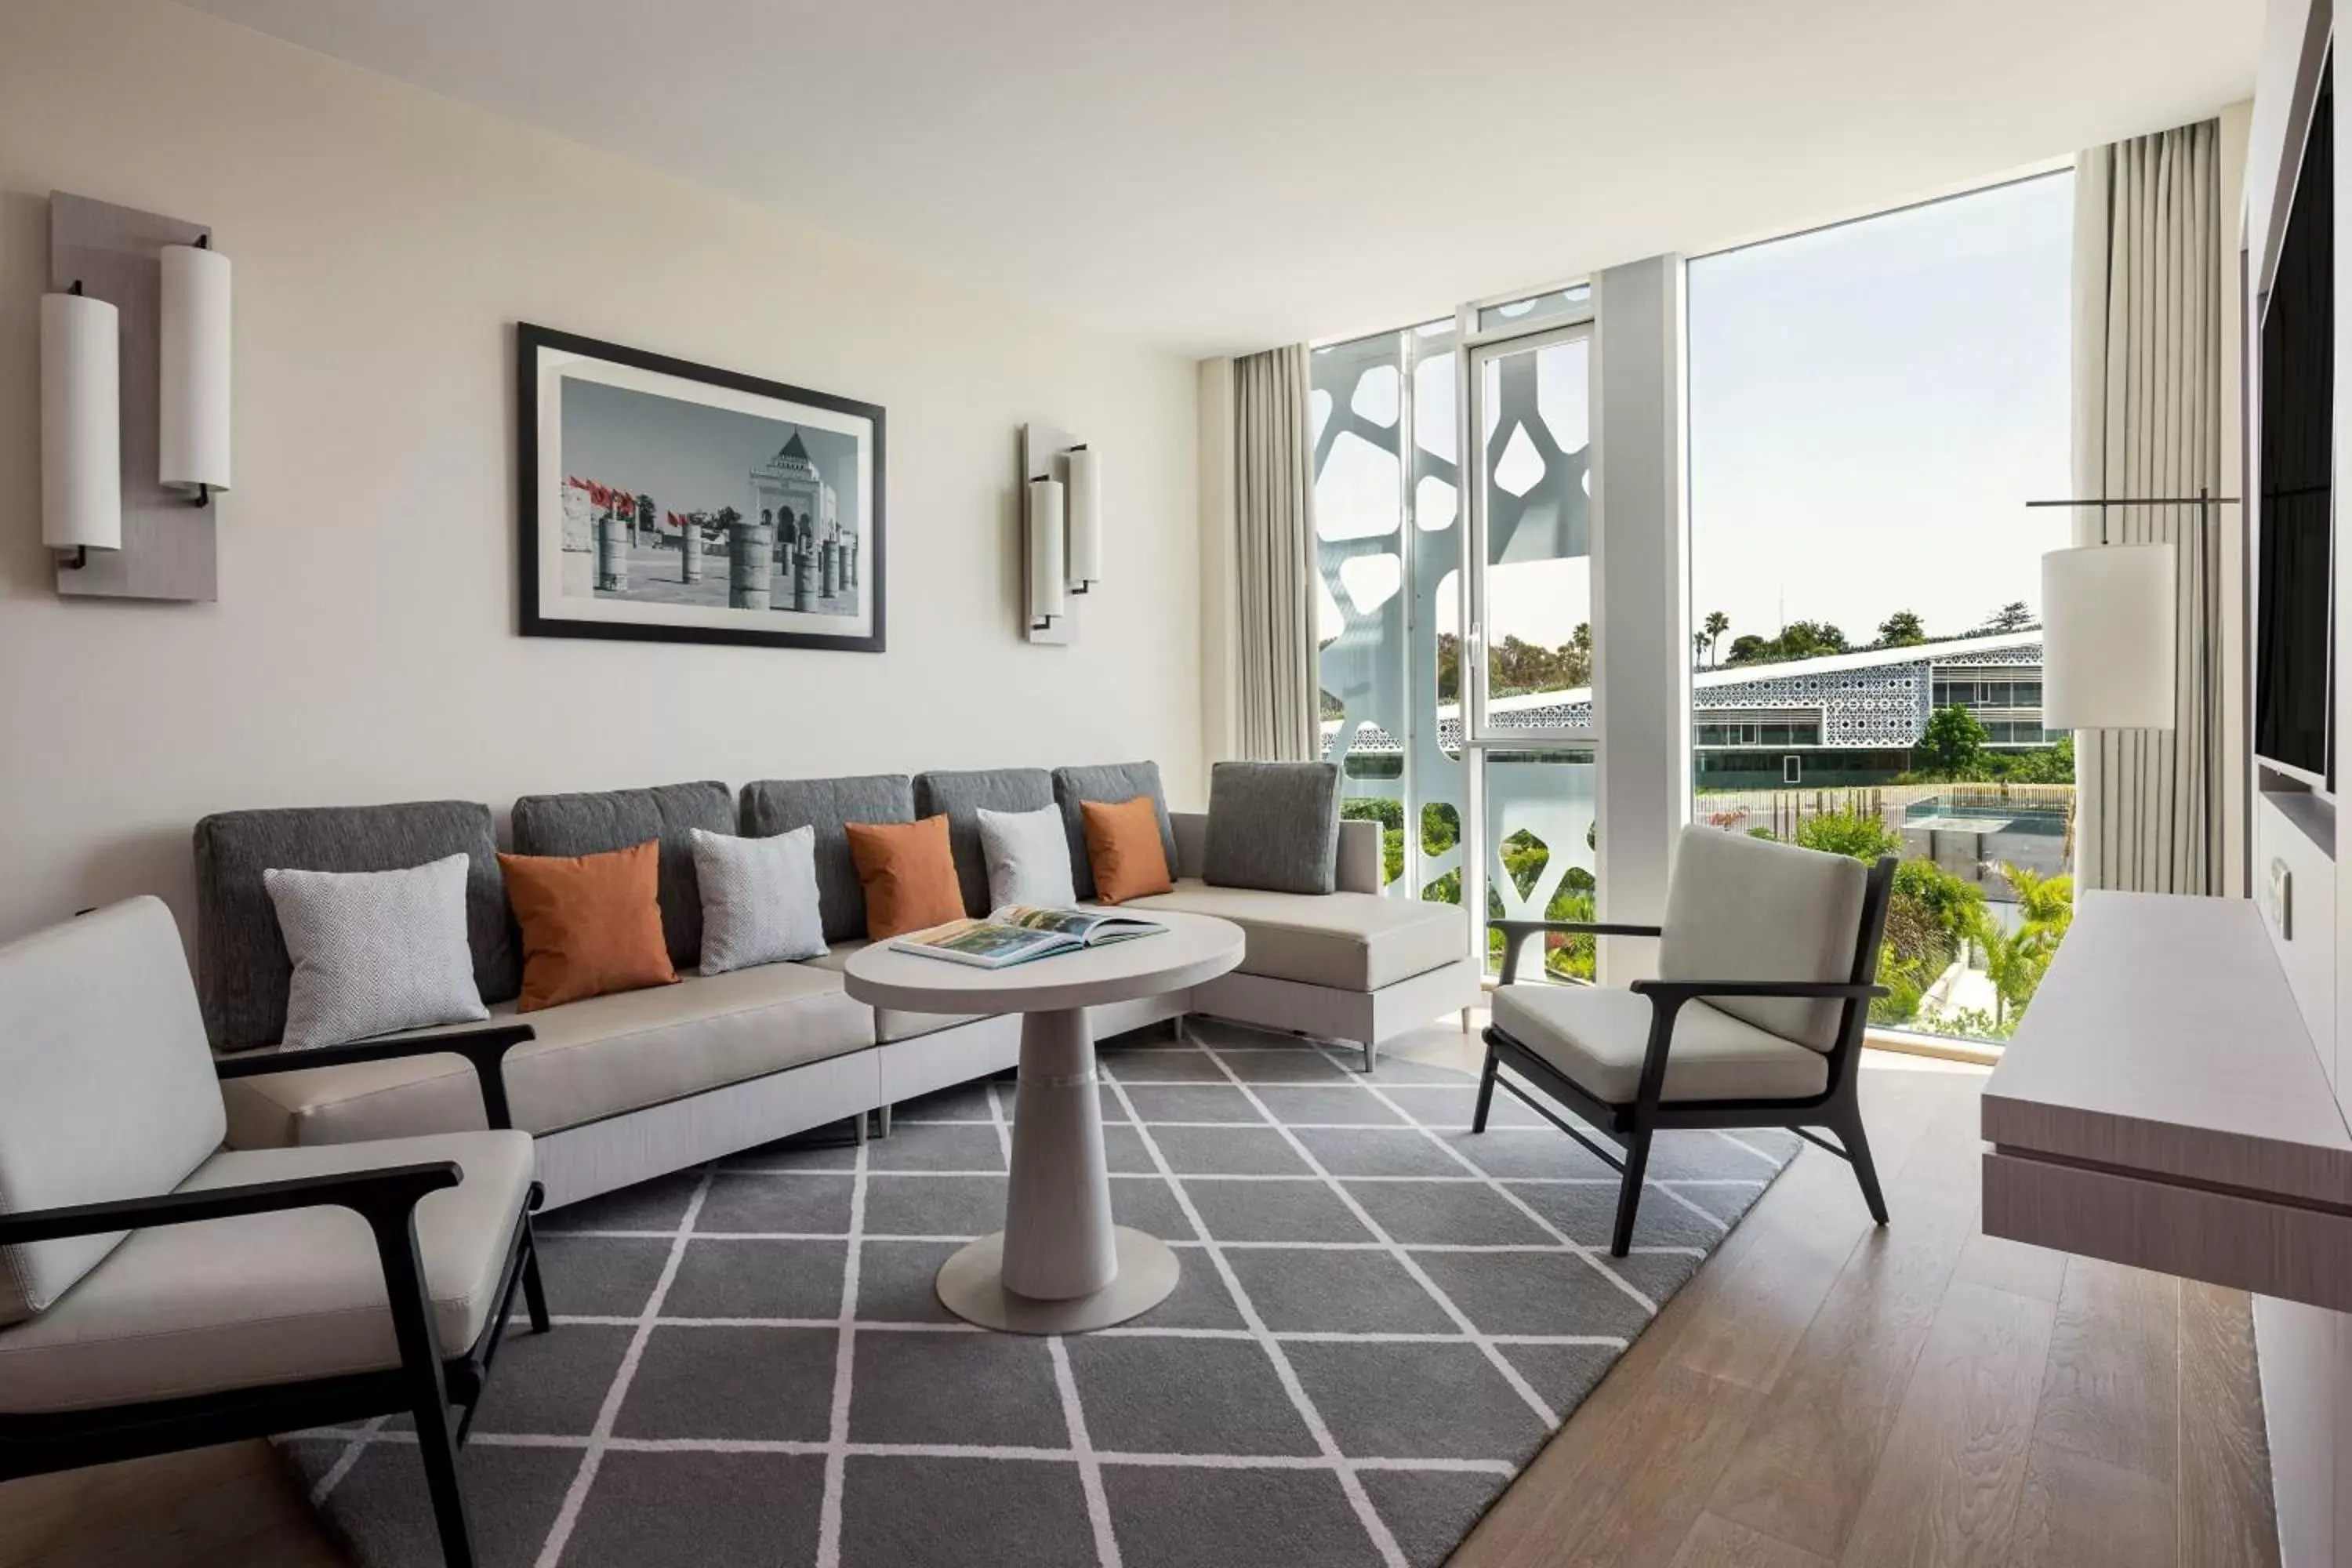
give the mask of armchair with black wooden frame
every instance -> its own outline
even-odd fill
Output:
[[[57,1127],[55,1138],[0,1112],[0,1194],[9,1198],[159,1184],[173,1190],[0,1212],[0,1480],[391,1415],[412,1415],[444,1558],[450,1568],[470,1568],[477,1560],[456,1468],[519,1292],[536,1333],[551,1327],[530,1217],[541,1200],[527,1135],[512,1130],[501,1064],[509,1048],[534,1037],[530,1026],[501,1026],[211,1059],[169,915],[152,900],[133,900],[0,950],[0,1021],[13,1027],[0,1057],[15,1068],[81,1037],[89,1065],[34,1073],[48,1121],[100,1121],[110,1090],[158,1149],[48,1180],[39,1161],[70,1139],[104,1139],[105,1126]],[[490,1131],[254,1152],[215,1152],[221,1122],[216,1079],[433,1054],[459,1054],[474,1068]],[[258,1313],[248,1322],[220,1304],[236,1287],[208,1278],[172,1302],[152,1262],[122,1264],[143,1234],[210,1221],[249,1220],[320,1207],[348,1209],[368,1226],[395,1360],[383,1363],[381,1327],[330,1325],[328,1364],[304,1374],[303,1350],[256,1345],[272,1334],[290,1345],[373,1292],[373,1279],[352,1278],[350,1248],[306,1259],[293,1305],[271,1298],[270,1247],[255,1247],[247,1285]],[[136,1372],[68,1355],[105,1352],[126,1310],[177,1313],[182,1346],[169,1362],[150,1354]],[[73,996],[76,966],[140,964],[127,1005]],[[478,1178],[484,1184],[470,1206],[417,1214],[431,1196]],[[446,1343],[451,1297],[481,1323],[464,1344]],[[322,1268],[341,1293],[331,1311],[315,1299]],[[279,1179],[237,1180],[256,1165],[295,1172]],[[111,1265],[138,1276],[131,1290],[103,1280]],[[73,1258],[38,1253],[44,1244],[82,1247]],[[235,1232],[220,1232],[206,1246],[236,1250]],[[313,1313],[289,1331],[281,1313]],[[74,1386],[82,1375],[98,1377],[94,1394]],[[386,1163],[334,1169],[381,1153]],[[77,1301],[98,1331],[76,1326]],[[210,1080],[211,1107],[194,1100]],[[8,1048],[30,1036],[33,1052]],[[176,1182],[171,1168],[195,1162]]]
[[[1504,920],[1489,923],[1504,936],[1503,985],[1496,994],[1472,1131],[1484,1132],[1497,1084],[1622,1174],[1610,1251],[1622,1258],[1631,1244],[1654,1133],[1665,1130],[1785,1129],[1850,1163],[1874,1223],[1889,1220],[1859,1108],[1858,1070],[1871,999],[1888,994],[1874,979],[1896,861],[1887,857],[1872,865],[1693,826],[1684,832],[1664,927],[1603,922]],[[1662,939],[1661,978],[1634,981],[1622,990],[1509,983],[1528,938],[1556,932]],[[1676,944],[1677,915],[1711,932]],[[1743,926],[1755,951],[1738,952]],[[1775,903],[1784,894],[1809,907]]]

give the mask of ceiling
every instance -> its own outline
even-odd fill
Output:
[[[751,201],[954,278],[1128,336],[1200,354],[1375,329],[1665,249],[1697,250],[1885,206],[2207,113],[2252,91],[2263,0],[192,0],[202,10]]]

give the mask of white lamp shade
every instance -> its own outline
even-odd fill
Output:
[[[2051,552],[2042,557],[2043,674],[2042,721],[2045,729],[2171,729],[2176,724],[2176,616],[2174,547],[2168,543],[2081,547]]]
[[[231,483],[231,266],[228,259],[212,249],[188,246],[163,247],[160,307],[158,463],[161,484],[228,489]]]
[[[1058,480],[1042,477],[1029,481],[1028,533],[1029,579],[1029,615],[1033,625],[1066,615],[1066,519],[1064,485]]]
[[[1067,455],[1069,479],[1067,500],[1068,548],[1067,576],[1072,588],[1082,588],[1102,580],[1100,497],[1100,473],[1098,457],[1089,447],[1074,447]]]
[[[114,305],[89,296],[55,293],[43,295],[40,307],[42,540],[52,549],[120,549],[121,534],[119,314]]]

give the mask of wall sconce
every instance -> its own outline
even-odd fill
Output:
[[[78,279],[69,292],[43,294],[39,320],[40,354],[43,542],[49,549],[73,553],[63,564],[79,569],[87,563],[89,549],[120,550],[121,540],[120,334],[118,308],[85,293]]]
[[[158,479],[163,486],[192,491],[193,504],[205,505],[211,491],[231,488],[231,264],[203,238],[195,244],[162,247],[159,365]]]
[[[1053,630],[1054,623],[1066,616],[1066,564],[1065,487],[1059,479],[1042,476],[1030,479],[1027,488],[1028,618],[1032,633]]]
[[[1021,439],[1023,500],[1020,537],[1023,560],[1024,636],[1030,643],[1069,644],[1076,640],[1078,600],[1102,581],[1100,469],[1097,453],[1071,433],[1043,423],[1024,426]]]
[[[1100,474],[1098,454],[1082,443],[1067,452],[1067,584],[1072,594],[1084,594],[1101,578]]]

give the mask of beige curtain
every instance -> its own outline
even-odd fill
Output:
[[[2222,479],[2224,274],[2219,122],[2208,121],[2086,151],[2076,159],[2074,480],[2078,500],[2235,494]],[[2176,893],[2218,893],[2222,858],[2218,724],[2221,713],[2221,531],[2238,518],[2237,508],[2212,508],[2202,523],[2195,506],[2078,508],[2075,543],[2174,542],[2178,570],[2177,728],[2165,731],[2087,731],[2078,733],[2077,879],[2085,887]]]
[[[1300,344],[1236,359],[1234,369],[1236,657],[1235,731],[1242,759],[1283,761],[1312,760],[1319,753],[1319,703],[1315,671],[1317,651],[1313,516],[1307,414],[1307,349]]]

